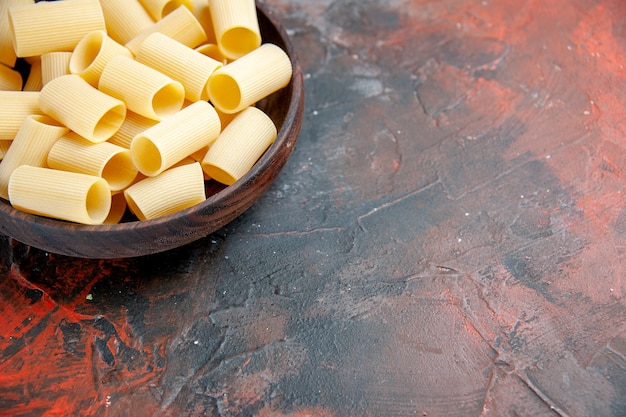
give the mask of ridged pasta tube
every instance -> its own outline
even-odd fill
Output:
[[[289,56],[278,46],[267,42],[260,47],[240,58],[227,64],[213,73],[208,82],[208,91],[211,101],[217,109],[226,113],[235,113],[240,111],[272,93],[284,87],[290,82],[292,75],[292,66]]]
[[[14,170],[10,178],[8,189],[10,203],[17,209],[32,214],[90,225],[102,224],[108,216],[111,206],[111,193],[107,183],[103,178],[84,174],[27,165],[23,165]]]

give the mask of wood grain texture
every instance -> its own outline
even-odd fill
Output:
[[[259,22],[264,41],[274,43],[286,51],[292,60],[293,76],[289,85],[258,103],[259,107],[271,117],[278,129],[277,139],[250,171],[236,183],[228,187],[219,186],[213,181],[207,182],[207,201],[175,214],[152,220],[123,222],[115,225],[84,226],[26,214],[13,208],[5,201],[0,201],[0,232],[21,242],[54,253],[71,256],[94,258],[118,258],[144,255],[163,251],[183,245],[208,235],[231,221],[249,208],[263,194],[276,178],[294,149],[301,128],[304,102],[303,78],[297,55],[282,25],[260,4],[258,8]]]

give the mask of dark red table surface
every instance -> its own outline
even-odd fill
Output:
[[[621,0],[380,0],[340,1],[266,0],[269,7],[283,22],[298,50],[305,75],[306,105],[303,129],[293,156],[270,191],[242,216],[218,232],[188,246],[154,256],[116,260],[75,259],[42,252],[5,238],[0,239],[0,416],[315,416],[626,416],[626,206],[626,4]]]

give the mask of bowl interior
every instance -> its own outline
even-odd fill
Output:
[[[119,258],[145,255],[160,252],[190,243],[219,229],[248,209],[269,187],[278,175],[293,150],[301,127],[304,96],[301,70],[295,51],[285,31],[266,6],[257,2],[257,10],[263,42],[274,43],[286,51],[292,61],[293,77],[288,86],[260,101],[257,106],[269,115],[276,125],[278,132],[276,140],[246,175],[229,187],[213,181],[204,182],[208,199],[197,205],[173,214],[150,220],[140,221],[127,213],[120,224],[90,226],[71,223],[24,213],[15,209],[6,201],[0,199],[0,232],[25,244],[50,252],[64,255],[91,258]]]

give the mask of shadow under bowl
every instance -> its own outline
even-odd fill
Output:
[[[112,225],[82,225],[33,215],[16,210],[6,201],[0,199],[0,233],[10,237],[24,244],[52,253],[75,257],[105,259],[133,257],[157,253],[185,245],[204,237],[221,228],[243,213],[264,194],[277,177],[293,151],[302,124],[304,101],[304,95],[302,71],[293,47],[283,27],[265,6],[257,2],[258,17],[263,42],[277,44],[289,55],[293,68],[293,76],[288,86],[262,100],[257,106],[268,114],[276,125],[278,132],[277,138],[249,172],[232,185],[225,186],[213,181],[206,181],[207,200],[201,203],[176,213],[155,219],[139,221],[135,219]]]

